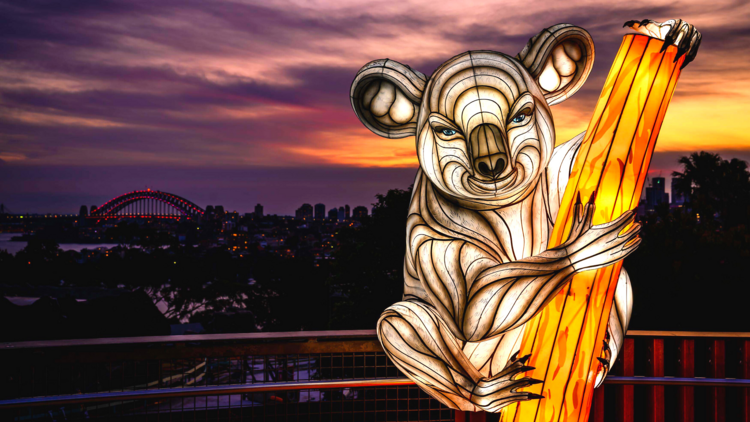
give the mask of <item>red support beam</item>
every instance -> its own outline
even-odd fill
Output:
[[[708,378],[725,378],[725,340],[714,339],[709,341],[708,360],[709,358]],[[707,415],[707,421],[712,422],[726,422],[725,407],[725,388],[721,387],[714,388],[709,388],[708,396]]]
[[[594,394],[590,413],[589,422],[604,422],[604,413],[605,401],[604,399],[605,387],[606,386],[602,385],[594,390]]]
[[[654,377],[664,377],[664,340],[661,338],[651,338],[647,340],[647,376]],[[665,419],[665,403],[664,386],[648,386],[647,409],[647,420],[650,422],[663,422]]]
[[[694,339],[680,339],[677,347],[678,355],[678,364],[677,373],[678,377],[691,378],[695,377],[695,355],[694,351],[695,343]],[[694,387],[678,387],[678,398],[677,421],[682,422],[694,422],[695,418],[694,413]]]
[[[740,340],[740,368],[739,377],[745,379],[750,379],[750,340],[744,339],[746,340]],[[740,401],[740,422],[750,422],[750,388],[744,388],[739,391]]]
[[[455,422],[486,422],[487,418],[485,412],[473,412],[455,410]]]
[[[615,413],[617,422],[634,422],[634,385],[623,385],[616,388],[616,411]],[[623,344],[620,357],[620,367],[618,375],[627,376],[634,376],[634,339],[630,338],[625,338]]]

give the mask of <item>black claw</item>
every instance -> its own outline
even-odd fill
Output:
[[[700,45],[702,40],[702,38],[699,34],[689,53],[688,52],[688,56],[681,66],[681,69],[685,67],[688,63],[692,62],[695,58]]]
[[[515,362],[517,359],[517,357],[520,352],[520,350],[516,352],[511,356],[511,359],[510,357],[511,362]]]
[[[596,199],[597,191],[594,191],[591,196],[588,203],[590,204],[594,204]]]
[[[541,399],[546,397],[543,395],[532,393],[528,393],[527,397],[529,398],[527,399]]]
[[[527,366],[523,366],[519,368],[517,372],[525,372],[530,371],[536,369],[535,367]]]
[[[535,385],[544,383],[544,381],[542,380],[534,379],[530,379],[527,381],[529,386],[531,385]]]
[[[597,357],[597,360],[604,365],[604,366],[609,367],[609,361],[606,360],[606,359],[599,357]]]
[[[643,19],[640,23],[641,26],[644,26],[650,23],[652,21],[648,19]]]
[[[529,354],[524,356],[517,360],[522,364],[524,364],[530,359],[531,355],[532,354]]]
[[[660,48],[660,53],[661,53],[665,52],[670,45],[672,45],[672,43],[671,39],[669,35],[667,35],[664,40],[664,42],[661,49]]]
[[[626,22],[625,22],[623,26],[624,27],[631,27],[638,22],[634,20],[630,20]]]
[[[580,191],[578,191],[576,200],[575,205],[578,205],[582,204],[581,198]]]

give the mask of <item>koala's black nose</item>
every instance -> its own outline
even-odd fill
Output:
[[[493,155],[477,158],[475,161],[475,167],[478,173],[486,177],[495,178],[501,174],[505,169],[507,162],[507,156],[503,153],[491,154]]]

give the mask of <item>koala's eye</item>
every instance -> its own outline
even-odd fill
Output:
[[[521,123],[525,121],[527,117],[527,115],[525,114],[520,114],[516,116],[512,119],[513,124],[514,123]]]
[[[458,132],[455,130],[446,128],[441,130],[441,133],[446,136],[452,136],[456,134]]]

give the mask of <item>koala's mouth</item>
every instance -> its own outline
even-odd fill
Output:
[[[500,177],[491,179],[487,179],[471,176],[468,178],[468,182],[476,191],[488,194],[496,194],[501,191],[504,191],[510,187],[515,185],[519,175],[518,169],[513,169],[504,174],[501,173]]]

